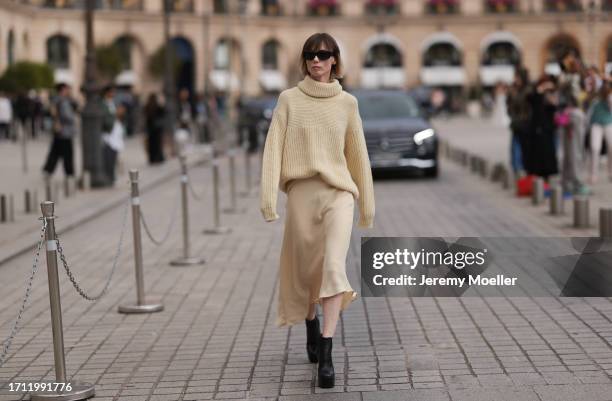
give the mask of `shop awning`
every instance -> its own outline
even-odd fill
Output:
[[[75,80],[72,71],[71,71],[67,69],[55,69],[54,72],[54,80],[55,84],[59,84],[61,83],[68,84],[72,86],[75,84]]]
[[[215,89],[224,91],[227,90],[238,90],[240,85],[239,80],[235,73],[231,72],[227,70],[212,70],[209,75],[209,78],[212,84]]]
[[[436,86],[460,86],[466,84],[466,76],[465,69],[461,66],[435,66],[433,67],[422,67],[420,73],[421,82],[425,85]]]
[[[365,88],[404,88],[405,82],[405,72],[403,68],[399,67],[377,67],[373,68],[363,68],[361,74],[361,86]]]
[[[481,66],[479,71],[480,75],[480,81],[483,85],[488,86],[492,86],[496,84],[501,81],[502,82],[509,84],[513,82],[514,78],[515,69],[513,65],[494,65],[490,66]]]
[[[276,70],[262,70],[259,76],[259,82],[265,91],[281,91],[287,87],[287,82],[285,77],[280,71]]]

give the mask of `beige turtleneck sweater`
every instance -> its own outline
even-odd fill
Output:
[[[337,188],[351,192],[359,202],[360,216],[358,226],[363,227],[373,227],[375,208],[372,174],[365,141],[357,100],[354,96],[344,91],[336,78],[330,83],[316,81],[307,75],[295,87],[285,90],[280,94],[265,141],[261,173],[260,206],[265,221],[273,221],[280,218],[276,211],[279,186],[286,194],[286,184],[290,179],[306,178],[319,174],[324,181]]]

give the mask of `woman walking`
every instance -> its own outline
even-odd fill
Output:
[[[276,209],[279,188],[287,194],[286,217],[280,260],[280,283],[276,324],[291,326],[305,319],[307,335],[307,354],[311,362],[318,362],[318,386],[325,388],[334,387],[335,379],[332,357],[332,340],[340,313],[357,297],[346,276],[346,257],[351,237],[355,199],[359,201],[360,216],[358,226],[373,227],[375,208],[372,175],[356,98],[344,91],[338,80],[341,76],[342,66],[338,44],[328,33],[318,33],[309,37],[304,44],[301,55],[301,68],[304,78],[295,87],[285,90],[280,94],[266,139],[262,163],[260,203],[262,215],[268,223],[279,218]],[[317,303],[322,305],[324,321],[322,335],[315,307]]]

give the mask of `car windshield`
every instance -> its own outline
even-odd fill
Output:
[[[420,117],[420,111],[413,98],[408,95],[396,95],[375,94],[366,96],[357,96],[361,118],[365,120],[374,119],[378,119],[416,117]]]

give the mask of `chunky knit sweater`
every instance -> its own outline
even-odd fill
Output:
[[[279,97],[266,138],[261,171],[260,208],[265,221],[273,221],[279,218],[277,211],[278,188],[287,193],[286,184],[292,179],[306,178],[319,174],[324,181],[337,188],[351,192],[359,203],[360,216],[358,226],[363,227],[373,227],[375,208],[372,174],[356,97],[343,90],[337,79],[330,82],[319,82],[308,75],[294,87],[283,91]]]

